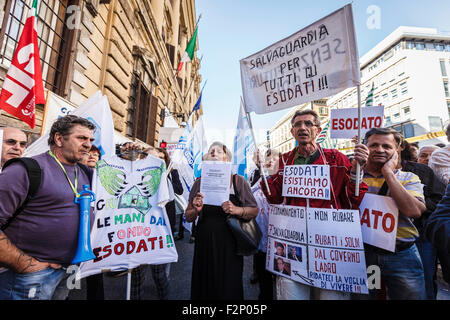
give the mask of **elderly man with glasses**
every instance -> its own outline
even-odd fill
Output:
[[[3,136],[1,158],[1,168],[9,160],[15,158],[20,158],[24,152],[27,146],[27,137],[25,133],[19,129],[11,127],[7,127],[0,130],[3,130]]]

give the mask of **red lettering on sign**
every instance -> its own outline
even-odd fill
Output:
[[[378,218],[383,215],[383,212],[376,210],[372,210],[372,214],[375,216],[374,220],[373,229],[377,230],[376,229],[378,228]]]
[[[364,211],[360,221],[361,225],[365,223],[366,224],[369,229],[371,225],[370,222],[370,211],[367,207]]]
[[[372,228],[377,231],[378,227],[378,221],[381,216],[381,223],[383,230],[387,233],[391,233],[395,228],[396,223],[395,222],[395,216],[391,213],[384,213],[378,210],[372,210],[371,212],[369,208],[365,208],[360,221],[361,225],[366,224],[368,228]],[[371,215],[374,215],[373,221],[373,225],[371,219]]]
[[[390,233],[394,230],[395,226],[395,219],[394,215],[390,213],[386,213],[383,217],[382,221],[382,225],[383,229],[386,233]],[[387,222],[388,218],[390,221],[390,225],[391,226],[387,227]]]

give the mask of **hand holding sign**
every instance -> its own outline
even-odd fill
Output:
[[[352,172],[356,172],[357,163],[359,163],[361,167],[364,167],[367,162],[369,154],[369,149],[363,144],[358,144],[355,146],[354,153],[354,159],[352,162]]]

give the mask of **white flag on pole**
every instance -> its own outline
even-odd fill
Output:
[[[251,132],[248,123],[247,116],[241,103],[234,142],[233,155],[233,172],[238,174],[242,176],[247,180],[248,176],[248,164],[247,157],[252,155],[255,150],[255,145],[252,140]]]
[[[193,128],[192,123],[192,119],[189,120],[184,132],[180,139],[172,158],[172,167],[178,170],[179,175],[183,188],[183,197],[187,204],[191,189],[195,181],[201,174],[201,164],[204,153],[207,149],[207,145],[202,118],[200,117]],[[191,232],[192,224],[187,222],[183,213],[181,217],[183,220],[183,226]]]
[[[94,123],[97,129],[94,134],[95,139],[93,144],[101,150],[102,156],[109,155],[107,156],[115,154],[114,139],[114,129],[111,110],[106,96],[102,96],[100,90],[79,106],[70,113],[84,118]],[[44,134],[26,149],[24,156],[29,157],[42,153],[50,149],[47,142],[49,136],[49,132],[52,122],[50,126]],[[60,108],[60,105],[52,105],[52,103],[48,103],[47,108]],[[57,115],[53,121],[59,117],[57,112]]]

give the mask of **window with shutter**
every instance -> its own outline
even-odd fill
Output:
[[[146,143],[150,145],[154,145],[156,138],[156,132],[158,109],[158,98],[152,95],[151,96],[150,103],[150,107],[148,121],[148,130]]]

